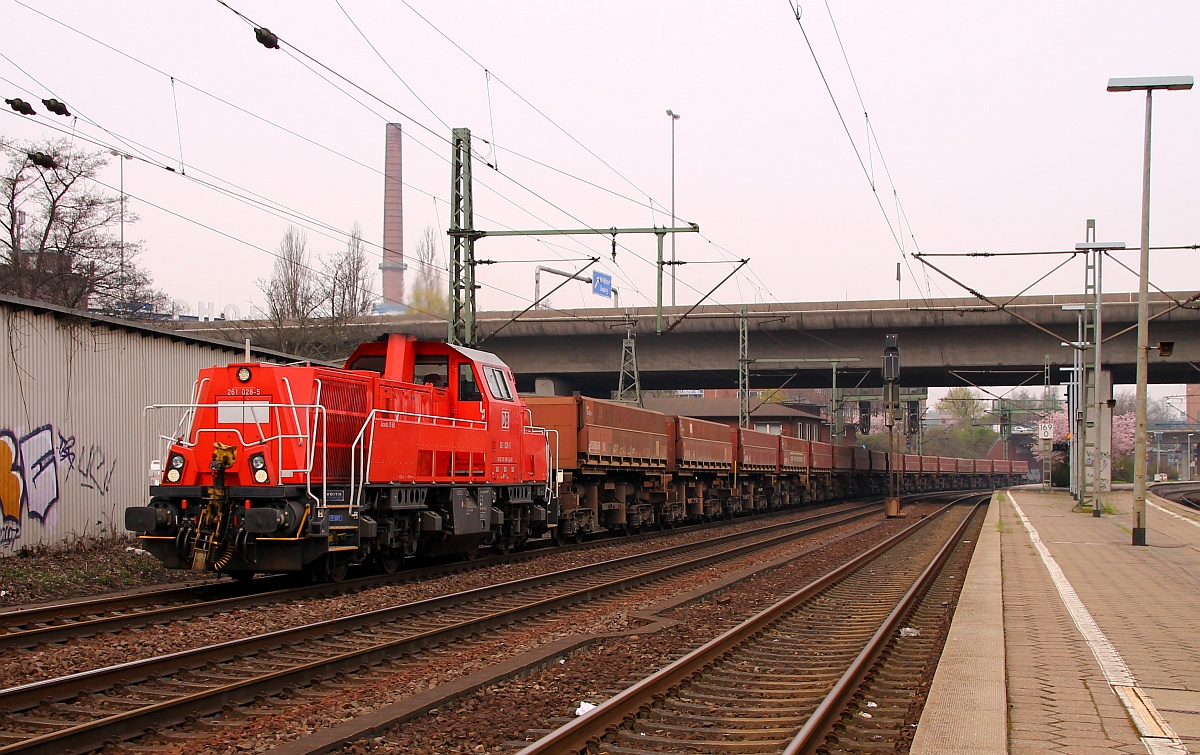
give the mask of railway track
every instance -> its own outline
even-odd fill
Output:
[[[1200,510],[1200,484],[1183,482],[1184,483],[1176,483],[1153,485],[1149,488],[1150,492],[1167,499],[1188,507],[1194,510]]]
[[[83,637],[158,624],[189,620],[218,613],[285,601],[302,600],[366,590],[380,586],[419,581],[491,566],[535,559],[545,555],[544,549],[538,548],[514,554],[486,556],[469,562],[438,563],[406,570],[392,575],[371,575],[334,583],[297,585],[295,578],[283,576],[261,577],[249,582],[228,582],[151,591],[130,595],[112,596],[66,601],[50,605],[0,612],[0,652],[17,648],[31,648],[43,643],[60,643]],[[623,542],[632,542],[660,537],[663,533],[646,533],[617,541],[601,540],[559,547],[557,553],[592,549]],[[724,526],[723,522],[695,525],[670,531],[685,532]],[[869,504],[858,503],[833,511],[854,510]]]
[[[107,595],[0,612],[0,653],[15,648],[29,648],[46,643],[66,642],[84,637],[214,615],[219,612],[291,600],[303,600],[357,592],[385,585],[400,585],[490,567],[495,564],[520,562],[544,556],[552,541],[547,539],[543,548],[540,543],[518,553],[499,553],[466,561],[434,563],[389,574],[369,575],[334,583],[298,583],[298,577],[282,575],[263,576],[248,582],[225,582],[161,589],[124,595]],[[616,543],[628,543],[661,537],[662,533],[651,532],[615,540],[601,539],[575,545],[555,546],[556,552],[588,550]],[[673,529],[671,533],[683,533],[725,526],[727,522],[711,522]],[[845,510],[840,503],[822,509]],[[867,504],[857,502],[848,504],[852,508]],[[786,510],[774,515],[785,515],[795,511]]]
[[[934,516],[892,538],[608,700],[521,750],[520,755],[581,752],[623,755],[675,752],[797,754],[816,752],[841,718],[856,715],[846,707],[871,669],[890,644],[906,639],[899,631],[983,507],[949,505]],[[847,736],[844,722],[838,736]]]
[[[795,538],[878,514],[878,505],[865,505],[849,511],[821,515],[805,521],[776,524],[751,531],[436,598],[162,656],[0,691],[0,753],[85,751],[113,741],[135,737],[152,728],[176,724],[188,717],[211,714],[230,704],[245,703],[292,686],[299,686],[444,642],[453,642],[501,625],[531,619],[570,606],[787,542]]]

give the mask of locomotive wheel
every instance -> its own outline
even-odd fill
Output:
[[[391,549],[379,553],[376,557],[376,565],[381,573],[389,575],[394,574],[398,570],[403,559],[402,555]]]
[[[319,570],[314,570],[314,577],[320,578],[323,581],[334,583],[339,583],[343,581],[347,575],[349,569],[350,563],[349,559],[338,554],[331,553],[326,555]]]
[[[479,554],[479,545],[473,545],[461,554],[462,559],[465,561],[472,561],[476,560]]]
[[[560,547],[566,545],[568,541],[568,537],[561,526],[553,528],[552,538],[555,545]]]

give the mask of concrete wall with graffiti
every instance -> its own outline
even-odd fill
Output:
[[[77,540],[123,533],[124,508],[145,503],[149,478],[149,457],[156,451],[149,439],[172,428],[148,427],[142,411],[150,404],[187,402],[199,368],[245,360],[241,347],[185,337],[178,334],[0,297],[0,468],[0,557],[25,547],[62,545]],[[275,360],[260,351],[252,359]]]

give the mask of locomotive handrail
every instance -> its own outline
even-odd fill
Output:
[[[274,435],[268,435],[272,421],[265,423],[256,421],[242,424],[254,424],[261,438],[253,442],[247,441],[240,427],[227,426],[208,428],[190,428],[186,436],[171,436],[158,434],[158,441],[191,449],[198,445],[200,436],[206,434],[231,433],[236,435],[240,445],[247,447],[266,446],[269,454],[271,444],[280,444],[288,439],[307,442],[305,457],[306,467],[297,469],[283,469],[283,452],[277,449],[277,465],[279,480],[298,472],[305,474],[309,497],[316,498],[311,491],[311,474],[315,460],[315,439],[305,431],[310,422],[301,424],[297,410],[304,410],[306,415],[316,414],[316,422],[322,429],[322,445],[323,461],[327,462],[328,449],[326,433],[327,423],[319,421],[327,408],[318,404],[277,403],[269,402],[256,402],[255,406],[270,409],[291,410],[296,424],[294,433],[284,432],[281,421]],[[246,404],[244,400],[204,403],[168,404],[147,405],[143,409],[143,441],[142,456],[144,460],[149,460],[150,450],[144,445],[149,438],[149,415],[152,410],[184,409],[184,417],[193,416],[198,409],[219,409],[231,403]],[[322,494],[326,484],[322,479]]]
[[[430,424],[434,426],[464,427],[470,429],[487,429],[488,423],[483,420],[474,420],[374,408],[368,415],[362,427],[351,445],[350,484],[351,499],[356,502],[360,499],[362,490],[370,478],[370,458],[366,452],[368,427],[370,431],[369,443],[373,446],[376,420],[385,414],[393,417],[398,421],[414,424]],[[362,471],[362,481],[358,482],[356,473],[361,465]],[[358,464],[354,463],[357,455]]]
[[[322,462],[321,495],[315,507],[319,517],[323,519],[327,506],[327,481],[329,476],[328,467],[327,421],[322,422],[323,412],[318,411],[314,419],[316,425],[309,428],[311,434],[315,434],[316,426],[321,427],[322,439]],[[315,446],[310,443],[307,450],[307,461],[309,472],[306,476],[306,492],[309,498],[316,499],[312,492],[311,470],[315,461]],[[315,378],[315,405],[321,406],[321,398],[323,386],[322,382],[319,378]],[[286,387],[290,398],[292,398],[292,389],[286,376],[282,376],[282,380]],[[293,416],[298,416],[293,408]]]
[[[527,435],[542,435],[546,440],[546,451],[547,475],[545,487],[546,499],[548,503],[557,493],[556,485],[552,488],[552,482],[556,480],[557,476],[553,461],[557,457],[558,447],[558,431],[536,426],[531,424],[523,425],[523,432]],[[551,456],[550,445],[550,434],[554,434],[554,456]],[[526,412],[531,415],[531,412]]]

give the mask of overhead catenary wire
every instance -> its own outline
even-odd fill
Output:
[[[205,182],[196,180],[193,176],[187,176],[180,171],[177,171],[172,167],[147,155],[144,150],[149,149],[153,152],[157,152],[165,157],[165,154],[139,144],[143,149],[128,149],[127,152],[141,152],[137,157],[145,162],[165,169],[169,171],[178,173],[182,176],[241,202],[258,207],[276,216],[299,224],[309,230],[315,230],[322,235],[332,238],[342,239],[348,235],[331,225],[302,214],[297,211],[292,210],[279,203],[274,202],[251,192],[247,192],[253,195],[262,198],[264,202],[259,202],[240,195],[226,188]],[[492,289],[504,294],[515,297],[519,300],[524,300],[525,297],[506,290],[498,286],[490,285],[484,285],[483,287]],[[131,143],[123,138],[116,135],[112,132],[93,122],[89,122],[113,136],[127,145]],[[312,225],[321,226],[337,233],[336,237],[330,235],[312,227]],[[112,146],[93,139],[86,139],[91,143],[106,149],[111,149]],[[434,197],[436,202],[440,198],[416,187],[409,184],[403,184],[408,187]],[[379,245],[363,239],[364,244],[382,249]],[[50,128],[61,131],[64,130],[52,124]],[[446,159],[442,154],[434,152],[440,159]],[[236,187],[236,185],[223,179],[217,179],[224,181],[229,184]],[[284,209],[282,211],[274,209],[271,205]],[[175,78],[165,74],[170,79],[174,82]],[[558,246],[553,244],[545,244],[550,247]],[[22,72],[29,76],[28,72],[22,70]],[[30,75],[30,78],[36,82],[36,79]],[[206,175],[213,175],[200,171]],[[242,191],[248,191],[238,187]],[[127,150],[123,149],[120,151],[124,152]],[[427,146],[417,142],[423,146]]]
[[[278,253],[191,217],[126,191],[125,196],[133,200],[241,244],[263,252],[277,259],[283,258]],[[297,222],[303,229],[314,231],[329,238],[342,241],[350,234],[341,233],[339,229],[312,218],[304,218],[323,227],[337,232],[337,236],[326,233],[320,228],[315,228],[302,222]],[[210,189],[217,190],[236,200],[246,202],[245,198],[232,193],[224,192],[220,187],[201,181],[193,176],[179,176]],[[491,289],[520,300],[527,301],[527,297],[492,284],[479,284],[484,288]],[[326,278],[326,272],[306,263],[300,266],[315,277]],[[428,311],[409,305],[410,309],[443,321],[447,319],[446,315]],[[173,173],[177,172],[169,166],[138,157],[142,161]],[[117,188],[92,177],[90,182],[116,192]],[[444,268],[434,265],[428,265],[439,277],[445,274]],[[564,310],[555,310],[581,320],[587,319]],[[15,149],[14,145],[0,142],[0,148]],[[85,140],[102,148],[108,146],[90,139]],[[379,245],[360,239],[364,245],[379,247]],[[262,206],[259,208],[271,212],[269,208]]]
[[[234,105],[224,98],[218,97],[209,93],[199,89],[183,81],[171,76],[165,72],[160,70],[141,61],[136,58],[125,53],[113,47],[94,38],[89,35],[83,33],[78,30],[51,17],[41,12],[36,9],[30,7],[24,3],[21,3],[20,0],[15,0],[19,4],[36,13],[52,21],[72,30],[73,32],[78,33],[105,47],[118,53],[127,58],[158,72],[159,73],[165,76],[169,79],[172,79],[177,82],[182,86],[187,86],[192,89],[200,91],[207,96],[212,97],[218,100],[223,102],[227,105],[237,108],[241,112],[249,114],[257,119],[267,122],[259,116],[250,112],[244,108]],[[308,60],[312,61],[312,66],[320,66],[324,70],[329,71],[331,76],[337,75],[339,78],[347,83],[347,87],[353,85],[353,82],[347,77],[342,76],[335,71],[331,68],[322,64],[314,58],[310,56],[307,56]],[[323,149],[329,149],[329,148],[315,141],[288,129],[284,128],[283,130],[293,134],[302,139]],[[619,277],[625,278],[625,280],[630,286],[632,288],[640,293],[640,290],[636,283],[636,280],[624,275],[620,275],[620,271],[618,269]],[[634,256],[639,259],[643,262],[649,265],[653,266],[655,263],[642,255],[634,252]],[[365,88],[354,85],[356,90],[368,95],[371,94]],[[700,293],[699,289],[689,284],[685,284],[690,288],[698,293]],[[717,246],[718,250],[724,254],[728,254],[727,250],[725,250],[721,247]],[[126,152],[132,152],[133,150],[127,147],[121,149],[121,151]],[[501,81],[505,87],[511,90],[512,88],[506,82]],[[534,195],[544,200],[545,198],[540,196],[537,192],[530,192]],[[411,116],[405,115],[402,111],[396,110],[401,113],[404,117],[411,119]],[[438,138],[444,140],[444,137],[435,133]],[[229,7],[229,3],[222,3],[225,7]],[[329,150],[336,154],[341,154],[334,150]],[[503,197],[505,194],[498,192],[498,195]],[[525,186],[520,182],[513,182],[523,186]],[[561,171],[565,175],[571,175],[571,174]],[[428,145],[421,144],[427,149],[428,149]],[[382,102],[382,98],[374,98]],[[764,284],[760,290],[765,289],[765,285]],[[273,126],[278,126],[278,124],[272,123]],[[243,18],[249,23],[249,20],[244,17]],[[354,161],[360,164],[364,164],[358,161]],[[512,180],[510,176],[505,176],[511,180]],[[522,97],[527,103],[529,101]],[[444,156],[439,156],[443,159],[445,159]],[[560,212],[563,208],[559,207]],[[552,165],[550,169],[554,169]],[[349,157],[344,155],[343,155],[343,157]],[[302,53],[304,51],[298,51]],[[393,107],[390,104],[389,107]],[[428,130],[428,127],[424,127]],[[630,198],[626,198],[635,201]],[[752,270],[749,272],[753,272]],[[761,285],[761,278],[760,283]]]
[[[376,168],[281,125],[274,120],[267,119],[231,102],[226,99],[180,79],[167,72],[94,37],[19,0],[12,1],[44,18],[109,50],[172,81],[188,87],[200,93],[253,118],[265,124],[279,129],[310,144],[382,175],[384,173]],[[441,159],[448,162],[448,158],[443,154],[432,149],[409,133],[409,138]],[[545,240],[537,240],[548,248],[554,248],[559,246]],[[448,140],[422,124],[420,125],[444,141]],[[404,183],[406,187],[434,196],[410,184]],[[136,152],[131,148],[127,147],[120,150],[124,152]],[[371,111],[382,120],[387,121],[381,114]],[[507,199],[501,192],[497,192],[497,196]],[[404,113],[396,108],[391,108],[402,115]],[[574,239],[578,246],[585,246]],[[524,209],[514,202],[514,206]],[[408,115],[403,116],[413,121]],[[627,281],[636,289],[631,281]]]

